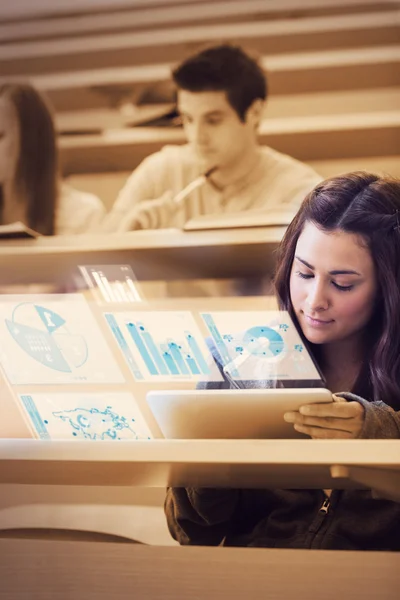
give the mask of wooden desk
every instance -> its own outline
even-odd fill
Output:
[[[131,544],[15,539],[0,539],[0,598],[6,600],[69,600],[73,598],[89,600],[125,600],[130,597],[139,600],[204,600],[230,599],[301,600],[397,600],[400,581],[400,557],[399,553],[304,550],[285,550],[242,548],[212,548],[190,547],[162,548]]]
[[[54,71],[56,64],[58,72],[70,71],[79,63],[80,69],[91,69],[103,67],[130,66],[134,64],[152,64],[163,61],[179,61],[184,56],[207,43],[228,39],[266,54],[303,51],[316,51],[322,47],[326,49],[337,49],[394,44],[399,43],[398,12],[396,8],[390,11],[379,13],[374,12],[351,15],[327,16],[298,19],[267,20],[252,22],[205,25],[141,32],[86,36],[65,39],[2,45],[0,71],[5,76],[27,73],[35,74]]]
[[[35,240],[10,240],[0,242],[0,280],[3,285],[35,283],[48,283],[65,284],[77,274],[77,265],[104,264],[131,264],[138,280],[248,277],[272,274],[274,264],[274,253],[284,233],[285,227],[258,227],[254,228],[185,232],[173,229],[167,230],[130,232],[123,234],[108,234],[69,236],[40,237]]]
[[[20,539],[13,539],[7,531],[0,536],[0,598],[7,600],[26,598],[30,600],[62,600],[74,597],[123,599],[131,595],[139,599],[236,599],[261,597],[272,600],[336,600],[339,596],[350,600],[397,600],[400,568],[399,553],[283,550],[264,549],[179,547],[165,548],[113,542],[110,537],[91,535],[95,541],[68,541],[68,532],[20,533]],[[28,440],[1,440],[0,445],[0,483],[11,482],[22,483],[29,498],[29,487],[51,482],[53,488],[59,485],[102,484],[110,486],[167,484],[182,485],[244,485],[252,487],[281,484],[296,488],[296,483],[309,487],[316,484],[350,487],[358,484],[348,480],[332,481],[329,466],[336,462],[346,466],[371,465],[385,474],[386,484],[400,496],[399,465],[400,441],[272,441],[222,441],[105,443],[59,442],[53,443]],[[25,539],[37,536],[51,539]]]
[[[400,440],[154,440],[146,442],[103,442],[16,440],[0,440],[0,484],[49,485],[124,486],[165,487],[169,486],[267,488],[336,488],[343,489],[363,487],[372,488],[385,497],[400,501]]]
[[[169,545],[173,542],[167,529],[162,507],[167,486],[269,488],[372,488],[381,497],[400,502],[400,440],[361,441],[271,440],[262,441],[240,440],[155,440],[147,442],[44,442],[36,440],[4,439],[0,441],[0,532],[12,530],[54,530],[91,532],[122,537],[159,545]]]

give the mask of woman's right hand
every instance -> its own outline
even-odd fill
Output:
[[[365,415],[365,409],[358,401],[344,401],[340,398],[334,396],[334,402],[330,403],[305,405],[300,407],[298,412],[291,412],[285,413],[284,418],[286,422],[293,423],[294,428],[298,431],[307,435],[315,439],[354,439],[359,437],[363,427]]]

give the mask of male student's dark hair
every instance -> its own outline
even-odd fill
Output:
[[[265,100],[268,92],[266,75],[256,59],[251,56],[240,47],[228,44],[224,44],[207,48],[188,58],[175,68],[172,74],[173,80],[178,88],[184,90],[192,92],[217,91],[226,91],[227,100],[238,115],[241,121],[245,121],[247,111],[256,99]]]

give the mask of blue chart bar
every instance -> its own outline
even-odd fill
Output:
[[[155,343],[151,335],[145,328],[144,324],[138,322],[137,324],[140,334],[157,366],[160,373],[164,375],[168,375],[168,371],[165,363],[156,344]]]
[[[46,426],[41,417],[33,400],[32,396],[28,395],[20,395],[21,399],[29,415],[36,430],[39,435],[40,439],[46,440],[52,439],[51,438],[47,430]]]
[[[209,314],[203,314],[202,316],[215,342],[215,344],[224,364],[222,366],[227,367],[232,361],[232,360],[227,349],[219,331],[211,315]],[[230,372],[230,376],[239,378],[240,376],[238,371],[235,366]]]
[[[136,326],[132,323],[128,323],[127,327],[138,349],[142,356],[147,368],[152,375],[157,375],[158,371],[152,359],[147,350],[146,346],[145,346],[141,337],[137,330]]]
[[[138,321],[134,323],[130,322],[126,324],[127,328],[151,375],[181,375],[186,377],[197,376],[202,374],[209,374],[209,368],[203,356],[200,348],[196,340],[189,331],[185,331],[185,340],[180,342],[175,340],[171,337],[160,343],[155,341],[150,333],[146,328],[143,322]],[[123,337],[121,332],[117,333],[118,327],[115,322],[113,329],[117,338],[121,337],[120,346],[124,342],[127,349],[126,354],[130,351]],[[130,364],[135,364],[132,355],[129,360]],[[143,379],[141,373],[139,378]]]
[[[188,354],[186,357],[186,360],[189,367],[193,375],[198,375],[201,373],[199,368],[196,362],[191,355]]]
[[[175,375],[179,375],[180,373],[174,360],[172,356],[169,348],[167,344],[161,344],[161,348],[163,355],[163,357],[171,374]]]
[[[190,373],[188,368],[182,356],[180,346],[172,340],[168,340],[167,343],[172,356],[178,367],[181,373],[185,375],[189,375]]]
[[[133,374],[136,379],[140,380],[144,379],[144,378],[137,364],[134,359],[123,335],[119,327],[115,318],[112,314],[105,314],[106,319],[118,343]]]
[[[185,333],[186,339],[200,368],[203,374],[209,374],[210,371],[208,366],[197,343],[195,338],[191,334],[188,330]]]

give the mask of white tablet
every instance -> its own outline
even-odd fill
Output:
[[[293,429],[293,425],[285,422],[283,416],[285,412],[298,410],[300,406],[313,403],[332,403],[332,393],[324,388],[282,388],[280,389],[243,389],[209,390],[153,391],[147,394],[147,402],[165,438],[172,439],[249,439],[296,438],[307,437]]]

